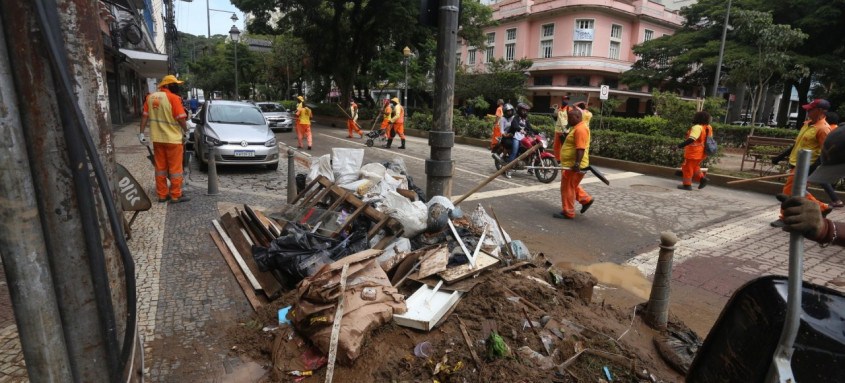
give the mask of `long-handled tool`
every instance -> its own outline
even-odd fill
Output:
[[[344,114],[349,120],[353,120],[353,122],[359,130],[363,130],[359,124],[355,121],[353,119],[339,103],[336,103],[336,105]]]
[[[802,233],[790,233],[788,290],[786,316],[783,329],[767,375],[766,382],[795,382],[791,364],[795,341],[800,324],[802,307],[803,267],[804,241]],[[810,165],[811,151],[805,149],[799,152],[793,187],[791,195],[803,197],[806,195],[806,186]]]
[[[144,145],[148,151],[149,155],[147,157],[150,161],[152,164],[154,168],[155,166],[155,160],[154,155],[151,149],[149,144],[146,144]]]
[[[772,179],[775,179],[785,177],[789,175],[789,173],[785,173],[783,174],[778,174],[765,176],[739,180],[735,180],[727,182],[727,184],[734,184],[750,182],[757,181]]]
[[[586,168],[590,171],[590,172],[605,184],[609,186],[610,184],[609,180],[607,179],[603,173],[592,165],[591,165]]]

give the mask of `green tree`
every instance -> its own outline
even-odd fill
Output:
[[[467,100],[482,96],[490,104],[495,105],[497,99],[501,99],[514,104],[525,97],[525,71],[532,66],[532,60],[524,59],[509,62],[499,59],[488,64],[485,73],[468,73],[461,67],[456,74],[455,87],[455,98],[459,100]]]

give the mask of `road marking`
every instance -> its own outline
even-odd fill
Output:
[[[392,154],[424,162],[426,158],[421,158],[406,154],[374,146],[369,149],[375,149],[391,153]],[[468,170],[455,166],[455,171],[466,173],[485,179],[492,174],[484,174],[475,172]],[[361,143],[346,139],[329,135],[323,133],[319,133],[319,135],[350,143],[356,143],[360,145],[365,146],[363,143]],[[505,179],[496,178],[494,181],[502,182],[511,186],[521,187],[524,185],[514,182],[505,180]]]
[[[499,197],[517,194],[537,192],[541,192],[560,188],[560,182],[551,182],[553,183],[528,186],[524,186],[517,188],[509,188],[476,193],[464,200],[464,202],[469,201]],[[625,172],[621,173],[609,174],[606,177],[611,180],[630,178],[643,175],[641,173],[629,172]],[[590,184],[602,181],[592,176],[590,178],[584,179],[580,184]],[[455,196],[451,199],[456,200],[462,196]]]

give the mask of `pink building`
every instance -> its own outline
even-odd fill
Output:
[[[587,101],[593,106],[598,107],[600,85],[606,85],[610,87],[609,96],[624,101],[617,111],[632,115],[645,113],[650,98],[649,89],[643,88],[631,89],[618,81],[621,75],[637,60],[632,49],[634,45],[671,33],[682,26],[683,18],[675,12],[667,10],[661,4],[646,0],[502,0],[490,5],[493,10],[493,18],[500,25],[487,29],[487,47],[470,47],[459,45],[458,62],[470,71],[483,71],[485,63],[494,58],[510,61],[527,58],[533,61],[527,80],[529,95],[535,112],[545,112],[560,102],[562,96],[567,95],[574,101]]]

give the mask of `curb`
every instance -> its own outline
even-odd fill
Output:
[[[663,166],[639,163],[591,155],[590,160],[597,166],[606,167],[658,177],[670,179],[679,179],[674,174],[677,169]],[[745,178],[710,173],[707,177],[711,180],[709,184],[727,188],[764,194],[775,195],[783,191],[783,183],[767,181],[760,181],[737,184],[727,184],[731,181],[741,180]],[[490,140],[481,139],[459,136],[455,136],[455,143],[485,148],[489,148]],[[428,138],[428,131],[405,127],[405,134],[409,136]],[[828,202],[827,194],[820,188],[812,186],[807,189],[821,200]],[[327,116],[321,117],[321,121],[341,121],[342,125],[336,127],[346,129],[346,120]],[[845,200],[845,192],[836,191],[841,200]]]

